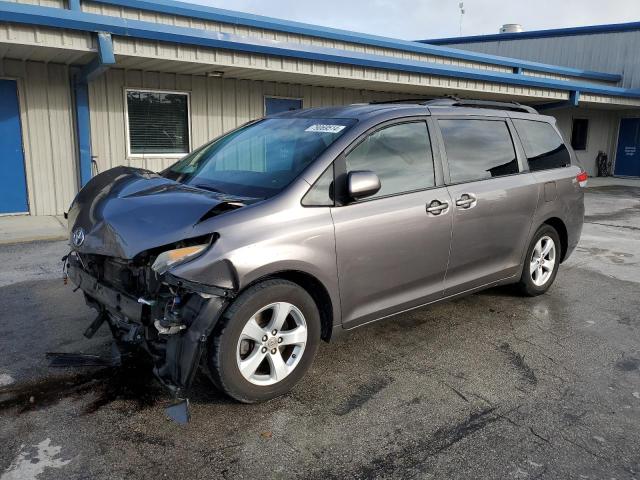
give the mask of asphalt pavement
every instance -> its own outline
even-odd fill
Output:
[[[555,285],[543,297],[521,298],[508,288],[495,289],[416,311],[366,327],[323,346],[307,377],[288,395],[261,405],[240,405],[219,394],[205,376],[198,377],[191,400],[192,421],[183,427],[167,419],[162,411],[171,401],[143,365],[136,368],[51,369],[44,354],[53,351],[105,354],[110,348],[106,328],[90,341],[81,336],[94,314],[85,306],[81,294],[60,279],[60,258],[66,251],[65,242],[42,242],[0,246],[0,479],[298,478],[321,479],[343,478],[622,479],[640,478],[640,184],[618,185],[613,183],[587,189],[585,229],[578,250],[560,269]]]

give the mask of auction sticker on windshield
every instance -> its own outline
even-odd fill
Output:
[[[304,131],[310,132],[329,133],[337,133],[343,130],[346,127],[343,125],[319,124],[313,124]]]

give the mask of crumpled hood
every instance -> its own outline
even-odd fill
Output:
[[[214,209],[230,202],[241,202],[241,199],[199,189],[173,181],[150,171],[129,167],[117,167],[95,176],[80,192],[74,201],[68,214],[70,235],[80,227],[84,232],[84,241],[77,247],[71,238],[72,247],[82,253],[97,254],[129,259],[146,250],[174,243],[178,241],[208,234],[207,226],[199,223],[203,216]]]

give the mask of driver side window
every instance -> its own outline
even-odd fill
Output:
[[[435,180],[432,150],[426,123],[421,121],[394,125],[383,128],[371,134],[346,156],[346,164],[347,172],[366,170],[372,171],[378,175],[381,183],[380,191],[367,199],[387,196],[419,190],[435,186]]]

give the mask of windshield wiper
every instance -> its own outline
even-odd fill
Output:
[[[194,186],[201,189],[207,190],[212,192],[225,194],[225,192],[221,190],[206,184],[196,184],[192,186]]]

